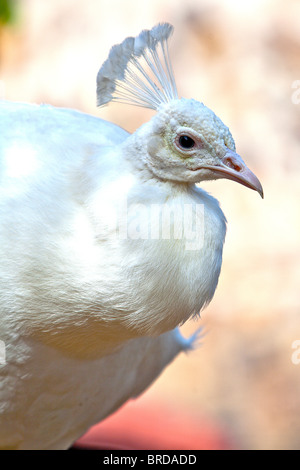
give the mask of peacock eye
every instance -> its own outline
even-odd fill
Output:
[[[186,149],[188,149],[187,150],[192,148],[195,146],[195,142],[190,136],[186,135],[181,135],[179,138],[178,142],[181,148]]]

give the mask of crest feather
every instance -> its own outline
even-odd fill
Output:
[[[103,64],[98,73],[97,78],[97,102],[98,106],[103,106],[107,104],[111,101],[115,101],[153,109],[157,109],[161,103],[165,103],[178,98],[176,86],[168,50],[168,40],[173,31],[173,27],[167,23],[163,23],[157,25],[150,30],[144,30],[136,37],[128,37],[120,44],[112,47],[108,58]]]

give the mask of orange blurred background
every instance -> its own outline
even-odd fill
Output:
[[[150,409],[167,411],[167,415],[154,411],[154,430],[165,426],[170,416],[192,417],[204,434],[216,429],[228,439],[231,447],[239,449],[300,449],[300,360],[292,362],[293,342],[300,339],[300,97],[300,85],[300,4],[297,0],[257,0],[250,2],[211,0],[50,0],[14,0],[12,12],[0,24],[0,98],[16,101],[45,102],[58,106],[74,108],[110,120],[132,132],[152,116],[152,111],[115,104],[103,109],[96,108],[96,75],[111,46],[161,21],[169,21],[175,28],[170,47],[179,95],[203,101],[228,125],[235,139],[238,152],[260,179],[264,187],[265,199],[261,200],[258,194],[229,181],[208,182],[202,186],[219,199],[228,220],[228,229],[221,275],[216,295],[197,323],[191,321],[181,329],[186,335],[202,324],[207,333],[199,349],[187,355],[181,355],[142,397],[126,406],[121,412]],[[176,418],[169,431],[176,435]]]

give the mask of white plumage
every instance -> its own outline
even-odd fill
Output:
[[[111,413],[127,400],[141,393],[179,352],[191,348],[196,336],[185,340],[176,327],[198,313],[212,299],[219,277],[226,226],[225,218],[216,200],[194,184],[203,180],[225,177],[239,182],[262,193],[261,184],[236,153],[233,139],[228,129],[212,111],[197,101],[178,98],[167,49],[167,40],[173,28],[165,23],[115,46],[98,74],[97,93],[99,106],[117,100],[157,109],[157,115],[131,135],[112,123],[73,110],[6,102],[0,102],[1,134],[0,139],[0,340],[6,343],[6,364],[0,364],[0,448],[27,449],[66,449],[91,426]],[[163,59],[158,59],[161,46]]]

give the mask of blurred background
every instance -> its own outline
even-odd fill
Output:
[[[265,199],[261,200],[257,193],[229,181],[206,183],[205,188],[219,199],[228,220],[228,229],[222,271],[216,295],[197,323],[192,320],[181,329],[188,335],[201,325],[207,333],[200,348],[177,359],[141,398],[128,404],[99,428],[106,440],[115,438],[119,427],[118,440],[126,439],[129,447],[142,438],[150,448],[189,449],[205,448],[264,449],[300,449],[300,354],[292,346],[300,337],[300,9],[300,1],[285,0],[241,2],[233,0],[59,0],[0,0],[0,98],[38,103],[45,102],[62,107],[70,107],[113,121],[131,132],[152,116],[152,111],[115,104],[103,109],[96,108],[95,82],[97,72],[112,45],[161,21],[173,23],[175,29],[170,48],[178,89],[181,96],[202,101],[228,125],[235,139],[238,152],[263,183]]]

